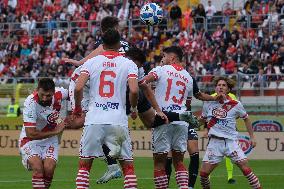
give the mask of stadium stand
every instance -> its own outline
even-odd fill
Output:
[[[100,39],[99,21],[106,15],[114,15],[121,19],[122,36],[136,46],[144,50],[147,54],[147,61],[144,66],[147,71],[158,65],[161,58],[161,49],[171,45],[178,45],[184,48],[186,66],[193,76],[196,76],[198,83],[202,90],[213,91],[210,83],[214,76],[227,74],[238,82],[236,92],[243,96],[268,95],[280,95],[284,93],[284,56],[283,27],[284,21],[282,1],[246,1],[243,7],[237,9],[231,4],[224,4],[221,10],[216,10],[211,15],[205,12],[210,8],[207,4],[201,4],[196,1],[185,9],[186,1],[177,1],[182,10],[182,16],[175,17],[171,9],[176,1],[164,0],[156,0],[164,10],[165,18],[159,26],[148,27],[139,22],[139,7],[146,2],[142,0],[130,1],[123,1],[113,0],[109,1],[89,0],[33,0],[9,1],[5,0],[0,2],[0,92],[0,96],[6,98],[16,94],[16,86],[21,83],[18,93],[20,98],[25,96],[32,90],[37,77],[53,77],[58,86],[68,86],[68,78],[76,67],[64,63],[60,58],[69,57],[78,60],[90,53],[96,40]]]

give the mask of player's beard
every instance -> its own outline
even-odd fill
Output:
[[[39,101],[38,103],[42,106],[44,107],[49,106],[51,105],[52,101],[51,100],[49,101]]]

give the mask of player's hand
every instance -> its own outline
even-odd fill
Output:
[[[256,147],[256,139],[253,137],[255,136],[251,137],[250,136],[250,141],[253,148]]]
[[[67,122],[63,121],[58,124],[57,125],[55,129],[55,133],[58,134],[62,133],[66,126],[66,123]]]
[[[81,106],[75,106],[73,113],[75,120],[77,116],[78,117],[81,117],[82,113],[83,113],[82,110]]]
[[[226,99],[227,98],[225,94],[220,94],[215,96],[215,101],[224,102]]]
[[[169,121],[166,115],[161,111],[157,111],[157,115],[160,116],[164,121],[165,119],[165,124],[168,124],[169,122]]]
[[[62,61],[66,62],[64,63],[69,63],[75,66],[80,66],[81,65],[79,61],[72,59],[66,58],[62,58]]]
[[[138,116],[138,112],[137,107],[131,107],[130,110],[131,113],[130,114],[131,117],[134,121]]]
[[[204,129],[203,137],[206,138],[208,138],[208,129]]]

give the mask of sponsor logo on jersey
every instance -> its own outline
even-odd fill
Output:
[[[253,148],[251,142],[250,143],[250,138],[248,136],[244,135],[238,135],[238,137],[239,145],[245,154],[245,155],[249,155],[251,152]]]
[[[257,120],[252,123],[253,129],[254,131],[259,132],[282,132],[283,130],[283,126],[278,121],[272,120]]]
[[[55,111],[53,112],[47,116],[47,122],[50,124],[55,124],[57,119],[59,118],[59,112],[57,111]]]
[[[227,117],[227,113],[226,110],[225,110],[221,108],[216,108],[212,110],[212,113],[214,117],[219,118],[226,118]]]
[[[170,111],[181,110],[181,106],[173,104],[167,107],[162,107],[162,111]]]
[[[95,107],[100,108],[101,108],[106,111],[108,111],[110,109],[118,109],[119,105],[119,103],[108,102],[106,103],[101,103],[95,102]]]

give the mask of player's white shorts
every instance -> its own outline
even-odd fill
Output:
[[[207,148],[207,149],[204,156],[203,161],[212,164],[220,163],[223,159],[225,155],[226,156],[229,157],[232,161],[237,162],[239,162],[247,159],[246,155],[244,153],[240,147],[238,143],[238,140],[226,139],[222,139],[210,138]]]
[[[118,145],[121,147],[118,153],[118,159],[127,160],[133,160],[133,155],[131,142],[129,130],[127,126],[123,126],[107,124],[102,124],[100,125],[85,125],[83,131],[81,138],[80,145],[80,158],[84,159],[85,158],[92,158],[103,157],[104,155],[102,147],[103,144],[107,145],[111,151]]]
[[[38,156],[43,160],[47,158],[50,158],[57,162],[58,158],[58,154],[59,148],[58,142],[56,142],[52,141],[52,142],[44,140],[34,140],[28,142],[21,147],[20,148],[20,153],[22,158],[22,162],[24,166],[27,170],[31,170],[30,169],[28,162],[29,158],[33,157],[34,156]]]
[[[166,153],[171,151],[172,150],[181,152],[185,152],[187,148],[188,130],[188,124],[185,122],[181,121],[177,121],[166,125],[162,125],[153,129],[152,136],[152,140],[153,146],[152,146],[154,154],[155,153]]]

